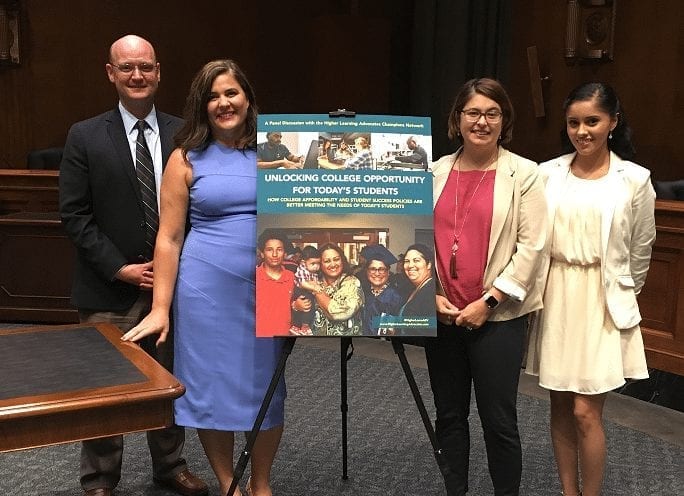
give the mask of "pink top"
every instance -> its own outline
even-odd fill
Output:
[[[483,295],[483,277],[486,266],[493,210],[495,170],[485,172],[479,171],[461,171],[458,181],[458,211],[455,212],[456,204],[457,171],[452,170],[434,209],[434,217],[437,271],[443,288],[449,300],[460,309]],[[456,259],[457,279],[451,276],[450,266],[455,236],[458,237],[457,244]]]

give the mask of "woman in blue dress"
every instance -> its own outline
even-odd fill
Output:
[[[207,63],[194,78],[185,106],[185,125],[176,138],[178,147],[170,157],[162,180],[160,222],[155,252],[153,305],[150,314],[137,326],[124,336],[124,340],[137,340],[146,335],[160,333],[159,342],[164,341],[170,330],[169,314],[173,303],[175,352],[174,375],[186,386],[186,393],[175,402],[176,424],[195,428],[220,486],[221,494],[226,494],[233,478],[233,456],[234,432],[251,430],[280,354],[281,341],[255,337],[256,171],[257,166],[255,149],[257,109],[253,90],[241,69],[232,60],[218,60]],[[270,471],[282,434],[285,388],[281,380],[252,451],[251,477],[247,484],[247,493],[254,496],[271,496]],[[189,233],[185,236],[187,214],[191,222]]]

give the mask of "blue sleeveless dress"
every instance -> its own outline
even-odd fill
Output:
[[[256,155],[254,151],[242,152],[213,142],[204,152],[188,154],[193,176],[190,191],[189,207],[191,228],[182,249],[173,306],[174,320],[174,374],[186,388],[186,393],[175,402],[175,420],[178,425],[196,428],[232,431],[250,431],[280,356],[282,340],[255,337],[256,193]],[[281,379],[262,427],[262,431],[283,424],[284,412],[285,384]]]

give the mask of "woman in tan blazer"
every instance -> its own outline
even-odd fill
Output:
[[[426,354],[436,409],[436,434],[447,463],[443,472],[448,496],[465,494],[468,487],[470,393],[473,385],[483,429],[491,477],[496,495],[515,495],[519,493],[522,459],[516,412],[517,389],[524,347],[527,314],[541,307],[541,289],[535,285],[546,236],[546,203],[536,164],[504,149],[501,144],[510,141],[514,116],[511,103],[503,87],[492,79],[476,79],[467,82],[457,95],[449,117],[449,137],[463,144],[456,153],[443,157],[433,164],[436,265],[438,282],[436,301],[438,316],[437,338],[426,338]]]

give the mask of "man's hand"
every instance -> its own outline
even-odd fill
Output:
[[[152,291],[153,283],[153,262],[152,261],[140,264],[128,264],[123,266],[117,273],[115,277],[120,280],[129,284],[134,285],[144,290]]]
[[[303,163],[300,162],[296,162],[285,159],[283,159],[283,167],[287,169],[300,169],[303,167]]]

